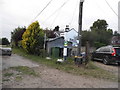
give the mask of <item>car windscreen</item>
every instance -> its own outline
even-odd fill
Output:
[[[115,48],[116,52],[117,55],[120,56],[120,48]]]

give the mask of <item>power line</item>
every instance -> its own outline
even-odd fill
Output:
[[[60,9],[58,13],[56,16],[50,26],[52,27],[52,26],[55,22],[57,18],[60,14]]]
[[[73,21],[74,17],[77,7],[78,2],[77,0],[75,8],[73,12],[72,18],[70,24],[71,25]]]
[[[65,3],[66,5],[69,0],[66,1],[54,12],[45,20],[48,20],[50,18],[63,7],[65,6]]]
[[[105,1],[110,8],[117,17],[118,17],[118,15],[113,9],[110,5],[107,0],[105,0]]]
[[[56,10],[55,14],[58,10],[59,12],[54,19],[51,25],[51,28],[52,26],[55,22],[57,18],[60,14],[61,9],[65,6],[65,3],[66,5],[69,0],[68,0],[64,2],[61,7],[57,10]],[[54,14],[55,13],[51,14],[54,15]]]
[[[47,5],[43,8],[41,12],[38,13],[36,17],[32,20],[32,22],[45,10],[49,5],[52,1],[53,0],[50,0]]]

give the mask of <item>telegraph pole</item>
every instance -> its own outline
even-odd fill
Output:
[[[78,30],[78,36],[79,40],[78,49],[78,54],[77,52],[78,56],[81,56],[81,44],[82,46],[81,42],[81,38],[82,26],[82,17],[83,5],[84,0],[80,0],[79,11],[79,18],[78,25],[79,23]]]

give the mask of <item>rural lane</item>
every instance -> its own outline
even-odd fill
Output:
[[[4,74],[4,70],[9,68],[10,67],[23,66],[27,66],[34,69],[36,72],[40,73],[40,77],[27,76],[25,75],[22,76],[22,80],[19,81],[15,81],[14,76],[10,77],[12,79],[9,81],[4,81],[3,84],[3,88],[118,88],[118,82],[114,82],[101,79],[92,78],[92,77],[79,76],[68,73],[55,69],[51,68],[41,64],[38,64],[29,60],[29,59],[24,58],[21,56],[19,56],[15,54],[11,55],[13,56],[3,56],[2,59],[3,72]],[[12,72],[14,72],[13,69]],[[3,76],[2,78],[4,78]],[[5,72],[6,74],[6,71]]]
[[[7,69],[11,67],[20,66],[27,66],[32,68],[33,67],[39,67],[39,65],[38,64],[27,59],[22,57],[15,54],[12,54],[12,56],[2,56],[2,69]]]

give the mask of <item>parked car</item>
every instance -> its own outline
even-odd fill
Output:
[[[94,52],[92,54],[92,60],[99,60],[103,62],[105,64],[117,63],[120,64],[120,47],[106,46],[104,47],[102,47],[98,49]]]
[[[12,49],[10,48],[6,48],[0,47],[0,55],[7,55],[11,56],[12,53]]]

